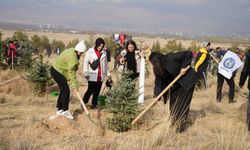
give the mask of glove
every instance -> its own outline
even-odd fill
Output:
[[[106,82],[106,86],[110,88],[112,88],[113,81],[110,77]]]

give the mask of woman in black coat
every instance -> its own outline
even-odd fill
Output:
[[[245,55],[246,58],[243,69],[242,70],[240,77],[239,87],[242,88],[248,76],[248,88],[249,92],[248,99],[247,114],[247,121],[248,131],[250,131],[250,49]]]
[[[154,95],[156,96],[160,94],[167,86],[170,82],[171,83],[180,73],[184,75],[171,87],[169,91],[167,91],[170,95],[170,110],[172,118],[172,123],[177,125],[177,130],[180,132],[184,131],[185,126],[191,102],[195,84],[198,78],[196,74],[193,69],[189,69],[186,73],[186,68],[191,64],[192,58],[192,51],[182,51],[175,53],[170,53],[165,55],[157,52],[152,52],[149,58],[150,61],[153,66],[153,70],[155,75],[155,80]],[[167,97],[165,93],[164,99],[164,103],[166,103],[166,99]]]

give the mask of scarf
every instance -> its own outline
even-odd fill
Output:
[[[133,73],[137,73],[137,65],[135,57],[135,52],[131,52],[127,51],[126,57],[127,61],[126,59],[127,63],[127,69],[133,72]]]

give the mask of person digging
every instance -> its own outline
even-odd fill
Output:
[[[82,54],[86,51],[86,47],[84,43],[84,41],[80,41],[75,47],[76,48],[70,48],[66,50],[63,51],[56,60],[54,64],[52,65],[51,70],[51,75],[58,85],[60,90],[60,93],[57,102],[57,109],[56,114],[49,117],[49,119],[54,119],[58,117],[59,116],[63,116],[69,119],[73,119],[72,115],[69,111],[69,106],[70,90],[69,86],[67,82],[68,80],[70,83],[70,87],[75,90],[74,91],[77,95],[78,93],[78,84],[76,75],[77,69],[78,71],[79,60]]]

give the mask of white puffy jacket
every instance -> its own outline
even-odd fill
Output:
[[[83,66],[83,72],[85,77],[88,76],[90,76],[89,77],[88,81],[92,81],[96,82],[97,81],[98,71],[98,67],[96,70],[92,70],[92,68],[90,66],[90,62],[92,63],[94,61],[98,59],[98,58],[95,52],[94,47],[88,49],[85,56]],[[101,73],[101,81],[104,81],[107,76],[110,76],[110,73],[108,69],[107,55],[105,49],[102,52],[101,59],[100,57]]]

